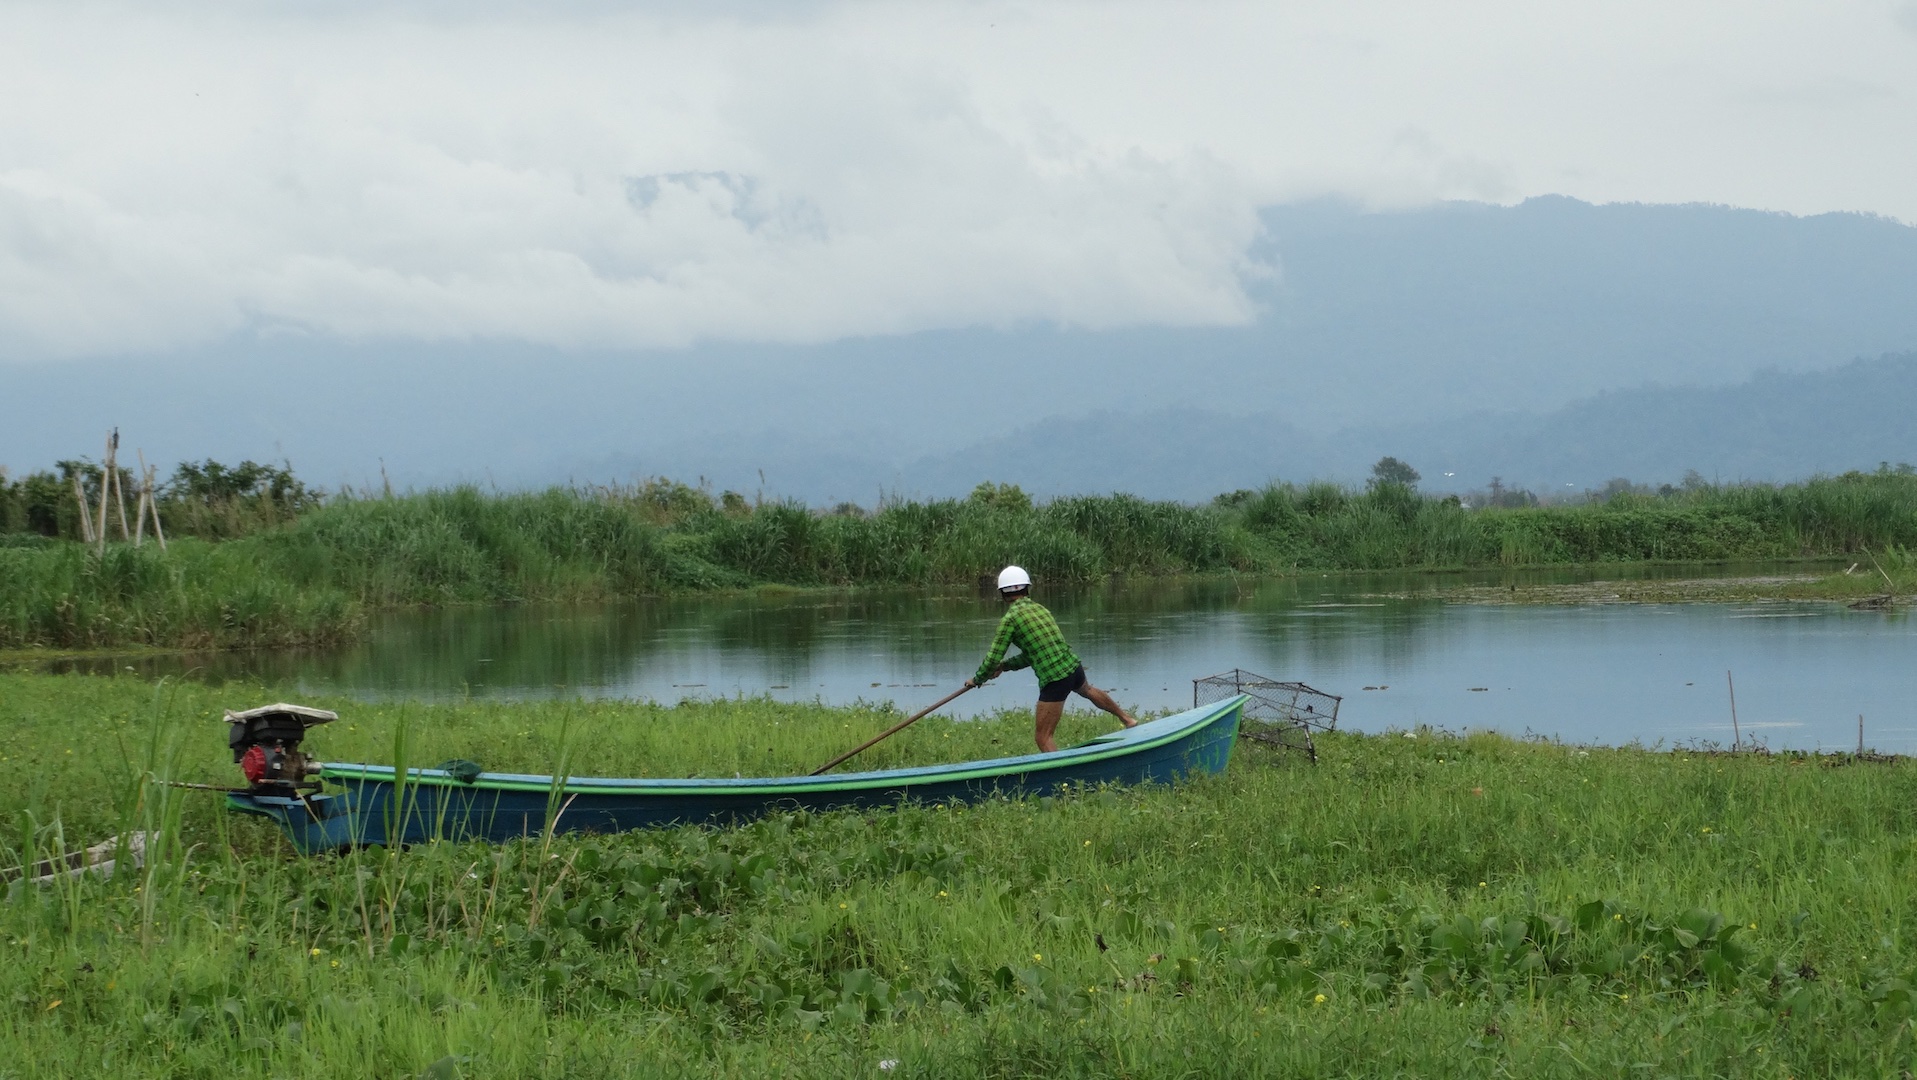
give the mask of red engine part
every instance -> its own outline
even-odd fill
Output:
[[[246,749],[240,761],[240,765],[244,774],[250,783],[258,784],[266,779],[268,768],[267,749],[263,746],[256,744]]]

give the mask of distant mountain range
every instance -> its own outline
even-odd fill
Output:
[[[1483,487],[1494,476],[1544,493],[1597,488],[1615,476],[1650,484],[1678,481],[1691,469],[1714,481],[1781,480],[1917,460],[1917,352],[1802,374],[1765,373],[1728,387],[1650,387],[1610,392],[1541,414],[1474,414],[1443,422],[1348,430],[1329,436],[1311,436],[1276,416],[1239,415],[1178,409],[1141,414],[1104,413],[1043,423],[948,454],[923,457],[897,469],[902,488],[927,494],[960,494],[982,479],[1021,483],[1038,494],[1120,490],[1157,497],[1191,499],[1271,481],[1363,480],[1373,462],[1389,453],[1419,468],[1427,491],[1462,491]]]
[[[1648,387],[1605,393],[1541,415],[1472,415],[1451,423],[1413,425],[1394,431],[1351,432],[1343,444],[1364,451],[1335,460],[1334,472],[1350,476],[1371,449],[1399,445],[1398,457],[1413,456],[1431,470],[1456,472],[1458,479],[1479,487],[1493,474],[1543,488],[1595,486],[1614,476],[1652,483],[1676,481],[1689,469],[1715,481],[1780,480],[1875,467],[1882,462],[1917,462],[1917,351],[1856,362],[1826,371],[1789,374],[1765,371],[1742,383],[1721,387]]]
[[[1781,480],[1917,460],[1917,351],[1800,374],[1765,373],[1728,387],[1648,387],[1604,393],[1546,413],[1477,413],[1442,422],[1350,429],[1327,436],[1306,433],[1279,416],[1175,408],[1137,413],[1106,411],[1056,417],[954,451],[899,461],[792,442],[689,448],[681,470],[654,459],[663,471],[692,478],[694,461],[707,465],[703,475],[751,490],[758,484],[756,467],[742,469],[742,453],[770,463],[765,487],[818,502],[855,501],[870,505],[881,490],[921,496],[963,495],[982,480],[1017,483],[1035,495],[1123,491],[1150,497],[1195,500],[1276,480],[1361,482],[1374,461],[1389,453],[1419,468],[1426,491],[1465,491],[1484,487],[1492,477],[1545,494],[1595,489],[1616,476],[1651,485],[1679,481],[1690,470],[1717,481]]]
[[[1049,325],[963,328],[796,346],[713,343],[656,352],[580,353],[508,343],[246,338],[187,354],[0,366],[0,462],[17,470],[97,451],[110,425],[154,459],[287,459],[316,483],[378,484],[382,467],[400,486],[473,480],[513,487],[662,473],[822,501],[871,501],[879,491],[956,492],[988,475],[1047,492],[1122,489],[1192,498],[1270,478],[1358,477],[1380,453],[1409,458],[1435,483],[1481,484],[1493,474],[1532,485],[1593,485],[1615,475],[1673,479],[1689,468],[1729,477],[1777,477],[1917,456],[1904,415],[1917,411],[1906,358],[1841,367],[1854,359],[1917,350],[1917,227],[1861,214],[1804,217],[1710,206],[1603,205],[1547,196],[1509,207],[1454,203],[1387,213],[1322,202],[1268,208],[1247,285],[1263,313],[1245,327],[1139,327],[1098,332]]]

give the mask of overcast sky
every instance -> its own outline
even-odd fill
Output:
[[[1283,267],[1251,260],[1260,206],[1329,193],[1381,206],[1564,193],[1593,201],[1714,202],[1800,213],[1855,209],[1917,220],[1917,2],[1896,1],[1476,3],[725,5],[716,15],[607,4],[64,3],[0,7],[0,360],[174,352],[252,332],[427,341],[490,339],[585,347],[649,347],[704,340],[815,341],[943,327],[1050,322],[1079,327],[1233,324],[1255,317],[1249,287]]]

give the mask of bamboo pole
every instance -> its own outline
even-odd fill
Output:
[[[94,541],[94,533],[91,508],[87,504],[79,474],[75,471],[71,478],[74,493],[79,510],[80,530],[83,542],[90,544]]]
[[[966,685],[913,715],[868,741],[853,749],[836,757],[813,771],[808,775],[816,776],[824,773],[919,720],[970,690],[972,686]]]
[[[1887,586],[1893,595],[1896,591],[1896,587],[1895,583],[1870,551],[1866,547],[1865,553],[1871,560],[1874,566],[1886,582]]]
[[[151,508],[155,536],[162,552],[166,551],[167,545],[157,508],[157,503],[153,498],[152,493],[157,472],[157,466],[147,466],[147,481],[148,501]]]
[[[115,456],[110,469],[110,473],[115,495],[115,501],[123,541],[131,541],[132,537],[125,508],[123,484],[121,478],[121,471],[117,463],[117,434],[116,432],[115,447]]]
[[[108,497],[108,478],[114,459],[114,451],[117,440],[117,428],[109,433],[104,459],[104,464],[101,471],[99,505],[95,533],[99,556],[103,556],[106,539]]]
[[[151,491],[152,477],[150,468],[145,461],[142,449],[136,449],[136,454],[140,464],[140,481],[137,488],[136,509],[136,519],[134,533],[134,546],[142,546],[145,522],[151,505]]]
[[[1731,671],[1727,670],[1727,685],[1729,692],[1731,715],[1733,721],[1734,739],[1733,751],[1741,745],[1741,738],[1735,704],[1734,684]]]

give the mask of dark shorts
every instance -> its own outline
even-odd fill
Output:
[[[1040,685],[1038,698],[1039,702],[1064,702],[1074,691],[1080,691],[1086,684],[1086,675],[1081,664],[1070,674],[1058,680]]]

